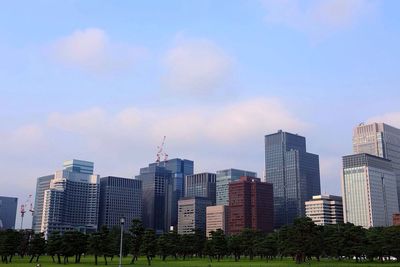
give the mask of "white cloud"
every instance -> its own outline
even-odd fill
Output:
[[[281,24],[291,28],[305,32],[314,36],[323,36],[335,31],[350,27],[367,15],[374,11],[376,4],[376,0],[308,0],[304,1],[300,0],[262,0],[262,4],[266,11],[266,20],[268,23]]]
[[[82,70],[98,73],[104,73],[115,72],[132,68],[135,63],[147,52],[143,47],[111,42],[108,36],[104,30],[96,28],[86,28],[88,29],[78,30],[67,36],[61,38],[53,43],[50,47],[51,55],[59,62],[67,66],[76,67]]]
[[[178,37],[176,41],[176,45],[167,52],[164,59],[164,63],[166,70],[163,80],[170,89],[174,91],[198,94],[207,94],[222,87],[229,78],[233,64],[233,59],[222,50],[218,45],[211,41],[206,39],[187,39],[183,37]]]
[[[400,112],[393,112],[384,114],[381,115],[375,116],[367,120],[367,123],[371,123],[375,122],[379,123],[382,122],[391,125],[395,127],[400,128]]]

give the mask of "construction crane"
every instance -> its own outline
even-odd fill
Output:
[[[161,161],[161,157],[163,157],[164,165],[168,159],[168,154],[164,152],[164,148],[166,137],[167,136],[164,136],[162,142],[160,146],[157,146],[157,150],[156,161],[157,165],[159,165]]]
[[[34,211],[32,201],[31,202],[32,195],[30,194],[26,200],[25,203],[20,206],[21,221],[21,225],[20,229],[23,229],[23,224],[24,216],[27,211],[28,206],[29,207],[29,211],[32,213],[32,217]]]

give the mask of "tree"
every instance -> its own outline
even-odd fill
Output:
[[[55,232],[51,233],[47,241],[47,247],[46,245],[47,250],[47,254],[51,256],[53,261],[54,262],[55,262],[54,257],[56,254],[57,258],[57,263],[60,264],[61,264],[61,260],[62,248],[63,239],[60,233],[61,232]]]
[[[240,259],[240,257],[243,253],[243,244],[241,235],[232,235],[228,237],[228,242],[227,240],[228,248],[229,252],[233,254],[234,256],[235,261],[239,261]]]
[[[4,231],[0,231],[0,249],[1,261],[5,263],[12,263],[12,259],[15,254],[16,254],[18,250],[19,240],[19,234],[18,232],[14,230],[9,229]]]
[[[361,258],[361,256],[365,253],[366,241],[366,230],[360,226],[356,226],[350,223],[346,223],[344,226],[343,233],[343,240],[344,254],[350,259],[355,256],[356,262],[358,262]]]
[[[156,254],[157,250],[157,238],[155,233],[153,229],[146,229],[143,235],[143,237],[142,244],[140,249],[146,256],[148,263],[149,267],[151,264],[151,262],[153,258]]]
[[[33,231],[31,230],[20,230],[19,233],[19,240],[18,253],[22,259],[28,252],[29,247],[29,243],[33,235]]]
[[[144,233],[144,227],[141,221],[137,219],[134,219],[129,230],[131,234],[131,239],[132,243],[131,247],[132,259],[131,263],[134,263],[138,258],[140,254],[140,250]]]
[[[374,227],[376,228],[371,228],[366,231],[366,249],[365,247],[366,257],[371,261],[373,261],[375,257],[379,258],[379,260],[383,262],[383,256],[384,258],[386,244],[385,237],[383,233],[384,228],[380,227]]]
[[[210,248],[210,244],[213,249],[214,249],[214,253],[217,258],[218,261],[220,261],[226,254],[228,246],[227,245],[227,240],[223,231],[224,230],[218,229],[215,231],[210,232],[211,238],[211,245],[210,243],[209,246]]]
[[[98,257],[102,255],[103,254],[102,247],[102,237],[100,233],[98,232],[94,233],[93,233],[89,236],[88,243],[88,252],[93,255],[94,255],[95,259],[95,265],[98,265]]]
[[[242,243],[244,249],[243,250],[244,254],[249,256],[250,260],[253,260],[254,256],[256,252],[256,244],[257,238],[261,233],[255,230],[251,229],[245,229],[239,234],[241,235]]]
[[[305,262],[307,253],[310,256],[313,246],[313,242],[315,242],[316,237],[317,233],[317,229],[315,223],[311,219],[306,217],[304,217],[295,219],[293,225],[289,226],[288,231],[288,235],[286,236],[288,249],[291,255],[293,255],[297,264]]]
[[[36,256],[36,262],[40,261],[39,260],[39,257],[45,253],[45,249],[46,243],[44,237],[42,233],[38,234],[34,234],[29,244],[29,247],[28,252],[31,257],[29,262],[31,263]]]

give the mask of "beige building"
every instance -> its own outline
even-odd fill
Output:
[[[210,232],[215,231],[219,229],[223,230],[226,234],[228,231],[227,227],[228,225],[228,207],[224,205],[219,205],[215,206],[208,206],[206,210],[206,234],[208,238],[210,236]]]
[[[181,198],[178,202],[178,234],[192,234],[195,230],[199,230],[203,232],[203,234],[206,229],[206,207],[211,205],[211,201],[207,198],[201,197],[192,197],[188,198]]]
[[[315,224],[320,225],[325,225],[343,223],[344,221],[343,216],[343,212],[342,197],[338,196],[328,195],[316,195],[318,196],[313,196],[312,200],[305,202],[306,216],[312,219]]]
[[[383,123],[376,123],[364,124],[362,123],[355,128],[353,132],[353,154],[365,153],[391,160],[392,167],[396,177],[398,203],[400,204],[400,129],[394,127]]]

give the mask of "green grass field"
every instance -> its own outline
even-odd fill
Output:
[[[252,261],[247,259],[243,259],[238,262],[234,262],[234,260],[226,259],[219,262],[216,261],[210,262],[206,259],[202,259],[194,258],[196,259],[178,260],[168,259],[164,262],[157,258],[152,261],[152,267],[222,267],[262,267],[266,266],[271,267],[283,267],[298,266],[293,261],[289,259],[268,261],[256,259]],[[365,267],[388,266],[400,266],[398,263],[372,263],[368,262],[362,263],[357,263],[350,261],[321,260],[321,262],[313,261],[305,263],[299,266],[315,266],[321,267],[340,266],[361,266]],[[21,259],[17,257],[15,257],[12,264],[5,265],[7,264],[0,263],[1,266],[26,267],[30,266],[35,267],[37,263],[30,263],[28,258]],[[73,263],[74,258],[70,258],[70,263],[68,265],[73,267],[94,266],[94,258],[91,256],[81,258],[82,263],[78,264]],[[53,263],[50,257],[41,257],[40,262],[42,267],[49,267],[64,266],[66,265]],[[141,258],[133,265],[129,264],[131,259],[129,258],[124,258],[123,265],[128,266],[147,266],[147,262],[145,258]],[[108,261],[108,266],[118,266],[118,257],[114,257],[113,261]],[[105,266],[103,258],[99,258],[99,266]]]

